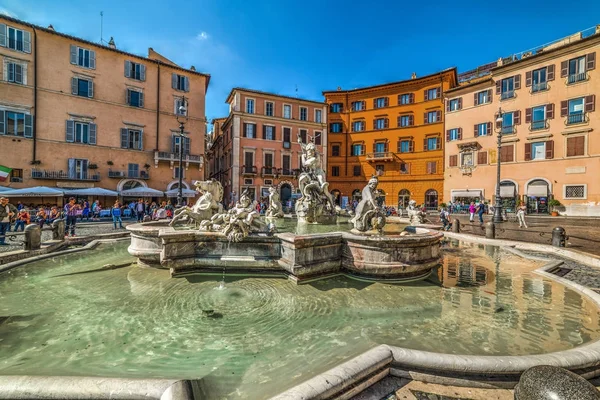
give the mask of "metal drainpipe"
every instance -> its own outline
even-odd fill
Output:
[[[160,62],[156,65],[158,66],[157,83],[157,102],[156,121],[156,151],[159,151],[159,127],[160,105]]]
[[[35,28],[33,28],[34,36],[34,105],[33,130],[33,138],[32,157],[32,161],[36,161],[36,154],[37,146],[36,140],[37,142],[37,120],[38,116],[37,109],[37,84],[38,76],[37,69],[38,71],[37,64],[37,32]]]
[[[347,115],[347,122],[346,135],[345,158],[345,174],[346,180],[348,177],[348,158],[349,150],[348,146],[349,142],[349,137],[348,133],[349,133],[350,116],[350,112],[348,110]],[[345,107],[349,106],[348,105],[348,94],[346,91],[346,98]]]

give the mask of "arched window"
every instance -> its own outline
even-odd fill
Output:
[[[352,193],[352,198],[357,200],[361,200],[360,199],[362,196],[361,190],[357,189],[355,189]]]
[[[438,206],[438,193],[437,191],[433,189],[429,189],[425,194],[425,205],[426,209],[431,210],[437,210]]]
[[[122,190],[127,190],[132,189],[143,186],[140,182],[133,180],[123,183]]]
[[[407,208],[408,204],[410,200],[410,191],[407,189],[403,189],[399,191],[398,196],[398,208]]]

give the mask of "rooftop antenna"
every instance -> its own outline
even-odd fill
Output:
[[[296,83],[295,87],[296,97],[300,97],[298,95],[298,86]]]

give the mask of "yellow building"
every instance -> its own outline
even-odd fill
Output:
[[[183,173],[185,185],[189,188],[191,181],[203,178],[203,163],[205,124],[205,96],[210,76],[191,69],[182,68],[150,49],[147,58],[116,49],[113,40],[106,46],[57,32],[52,27],[44,28],[0,15],[0,59],[3,65],[0,83],[0,164],[13,168],[11,178],[2,184],[16,188],[44,185],[68,188],[99,187],[115,190],[144,186],[164,191],[178,187],[178,153],[181,140],[177,134],[179,126],[175,114],[185,97],[187,104],[186,138],[182,142],[185,152]]]

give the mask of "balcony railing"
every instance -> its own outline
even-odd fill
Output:
[[[507,99],[514,98],[515,97],[515,93],[514,90],[510,90],[501,93],[501,100],[505,100]]]
[[[396,155],[392,152],[376,152],[372,153],[368,153],[366,159],[368,161],[393,161],[396,157]]]
[[[179,161],[179,152],[170,153],[172,152],[166,152],[156,151],[155,154],[155,159],[161,161]],[[193,163],[197,163],[201,164],[203,162],[203,158],[201,155],[183,154],[183,162]]]
[[[32,169],[31,174],[32,179],[62,180],[79,181],[100,181],[100,173],[93,173],[89,171],[85,172],[74,173],[70,173],[63,171],[56,171],[44,170]]]
[[[262,167],[261,175],[264,176],[274,176],[277,174],[277,170],[275,167],[265,166]]]
[[[586,122],[586,115],[585,113],[581,113],[579,114],[572,114],[568,115],[566,123],[568,125],[577,124]]]
[[[257,173],[257,167],[255,166],[245,166],[245,165],[241,167],[242,173],[244,175],[256,175]]]
[[[121,178],[144,179],[150,179],[149,174],[147,171],[140,171],[136,172],[132,171],[117,171],[109,170],[108,174],[109,178]]]
[[[297,175],[299,171],[298,169],[283,169],[283,167],[280,171],[280,174],[281,176],[292,177]]]
[[[567,80],[568,84],[571,84],[587,80],[587,72],[581,72],[583,73],[571,74],[569,75]]]
[[[548,121],[546,120],[542,120],[540,121],[532,121],[530,126],[530,130],[533,131],[540,130],[548,128]]]
[[[541,82],[539,83],[534,83],[532,86],[531,92],[534,93],[547,90],[548,88],[548,83],[546,82]]]
[[[502,126],[501,129],[501,133],[504,134],[511,134],[515,133],[515,127],[514,125],[510,125],[508,126]]]

